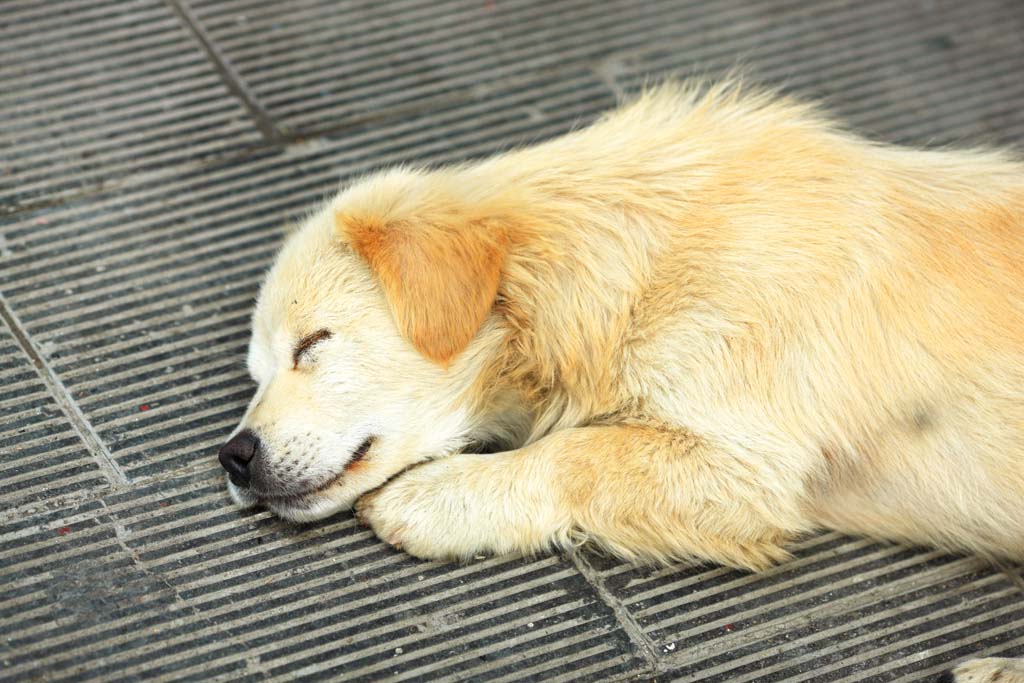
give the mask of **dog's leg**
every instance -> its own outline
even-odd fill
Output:
[[[940,675],[937,683],[1024,683],[1024,659],[992,658],[981,658],[967,661]]]
[[[383,539],[421,558],[470,558],[480,554],[530,553],[553,547],[565,548],[588,539],[626,558],[649,560],[696,559],[753,569],[762,568],[786,556],[781,543],[808,527],[801,503],[802,478],[780,459],[715,446],[689,433],[635,425],[611,425],[561,430],[517,451],[488,455],[462,454],[420,465],[360,500],[357,514]]]

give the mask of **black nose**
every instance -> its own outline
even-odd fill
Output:
[[[230,479],[236,486],[245,487],[249,485],[249,464],[258,452],[259,440],[254,433],[248,430],[243,430],[230,439],[219,451],[219,462],[228,473]]]

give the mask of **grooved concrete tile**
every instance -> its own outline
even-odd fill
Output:
[[[100,188],[124,178],[188,160],[206,159],[259,142],[261,137],[238,100],[228,92],[214,66],[166,2],[159,0],[73,0],[61,2],[4,2],[0,22],[0,212]]]
[[[978,559],[950,556],[939,552],[886,545],[827,532],[797,544],[794,560],[758,576],[718,567],[639,569],[608,560],[592,560],[602,584],[640,625],[670,673],[665,681],[811,681],[830,683],[861,681],[928,681],[955,661],[972,656],[1024,656],[1024,595],[1007,574],[994,570]]]
[[[174,587],[146,566],[125,543],[123,526],[110,515],[105,501],[92,500],[75,507],[62,508],[9,523],[0,528],[0,681],[113,681],[176,680],[184,661],[201,659],[181,645],[197,630],[197,612],[181,599]],[[247,661],[213,661],[208,657],[202,680],[258,680],[246,673]],[[126,672],[119,658],[129,653],[153,660],[146,679]],[[218,624],[204,623],[208,640],[238,645],[231,634]]]
[[[217,468],[215,451],[241,415],[252,392],[244,367],[250,310],[260,279],[277,247],[287,221],[299,218],[345,179],[379,166],[407,161],[443,161],[483,154],[514,141],[564,132],[580,118],[613,104],[609,92],[596,80],[568,93],[542,82],[473,107],[461,107],[385,126],[372,126],[336,139],[256,154],[240,160],[160,177],[158,181],[41,211],[0,219],[8,253],[0,270],[0,288],[121,467],[133,478],[188,468]]]
[[[206,32],[212,37],[233,69],[244,79],[261,104],[284,129],[293,132],[334,128],[472,101],[489,92],[507,92],[518,79],[534,79],[544,73],[554,73],[552,79],[571,85],[571,72],[587,68],[585,53],[592,57],[611,48],[612,36],[628,29],[630,15],[645,15],[649,23],[659,14],[654,3],[596,3],[579,0],[556,2],[502,0],[497,2],[404,0],[382,3],[338,3],[320,0],[281,4],[247,0],[227,2],[188,2]]]
[[[718,73],[738,63],[747,64],[758,78],[826,98],[857,124],[883,136],[918,141],[1019,140],[1024,133],[1024,87],[1018,69],[1024,54],[1024,5],[1008,0],[909,2],[796,2],[784,0],[612,2],[516,0],[461,0],[339,4],[322,0],[307,0],[287,5],[250,0],[190,0],[199,21],[270,114],[288,131],[321,130],[446,106],[475,97],[483,89],[500,93],[521,79],[544,73],[571,88],[573,71],[590,70],[618,89],[627,90],[651,75]]]
[[[555,557],[536,561],[492,560],[461,566],[419,562],[379,544],[347,514],[316,525],[291,525],[261,514],[240,514],[229,505],[221,477],[200,474],[109,495],[75,510],[54,512],[4,529],[0,536],[0,557],[17,558],[1,565],[0,614],[4,614],[0,680],[21,681],[40,675],[48,681],[195,680],[325,681],[438,680],[481,681],[598,681],[627,675],[642,665],[610,610],[569,562]],[[73,563],[60,561],[71,553],[79,560]]]
[[[62,495],[107,486],[107,480],[51,393],[47,389],[29,358],[18,345],[10,329],[0,319],[0,514],[14,506],[51,499]]]
[[[1024,79],[1019,78],[1024,57],[1024,4],[1008,0],[904,2],[772,2],[757,3],[715,3],[715,12],[692,11],[692,21],[666,26],[664,33],[637,50],[610,54],[599,68],[613,79],[618,91],[635,90],[645,80],[680,72],[721,73],[736,65],[738,55],[754,76],[824,103],[844,120],[873,136],[896,142],[936,145],[951,143],[1020,143],[1024,138]]]

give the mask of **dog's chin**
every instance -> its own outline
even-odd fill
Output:
[[[283,499],[273,499],[262,501],[262,505],[279,517],[294,522],[310,522],[326,518],[342,510],[350,509],[351,505],[334,500],[323,494],[312,494],[312,495]]]
[[[227,485],[227,489],[232,500],[240,509],[249,509],[255,507],[259,504],[259,500],[249,489],[236,486],[230,479],[230,477],[226,477]]]
[[[325,518],[351,507],[351,503],[336,500],[326,491],[318,491],[303,495],[261,498],[250,489],[237,486],[228,479],[227,486],[230,497],[239,508],[246,509],[262,506],[281,518],[296,522],[308,522]]]

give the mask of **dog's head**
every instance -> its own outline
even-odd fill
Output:
[[[495,206],[456,191],[448,177],[437,172],[393,171],[348,188],[288,237],[260,292],[253,319],[247,367],[259,387],[236,432],[220,452],[220,461],[228,472],[230,494],[239,505],[264,505],[283,517],[298,520],[317,519],[350,506],[356,498],[416,462],[462,450],[477,442],[512,442],[526,420],[510,397],[499,390],[491,377],[507,336],[507,328],[493,309],[509,244],[509,233]]]

